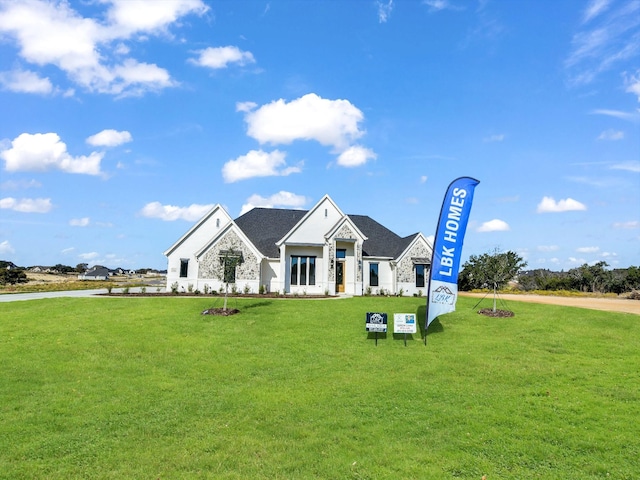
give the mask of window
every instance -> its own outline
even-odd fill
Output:
[[[301,286],[310,285],[315,285],[316,281],[315,277],[316,273],[316,257],[312,256],[291,256],[291,285],[297,285]]]
[[[224,264],[224,282],[234,284],[236,283],[236,271],[237,259],[233,258],[226,258]]]
[[[338,259],[342,259],[346,258],[346,249],[337,249],[336,252],[336,258]]]
[[[416,287],[425,287],[425,274],[427,271],[426,265],[422,264],[417,264],[415,265],[416,273]]]
[[[180,259],[180,277],[185,279],[188,275],[188,266],[189,260],[187,259]]]
[[[379,277],[378,270],[379,264],[375,263],[370,263],[369,266],[369,285],[372,286],[379,286]]]
[[[298,265],[299,257],[295,256],[291,256],[291,284],[294,285],[298,285]]]
[[[244,260],[241,251],[229,250],[222,250],[220,253],[220,263],[223,268],[223,282],[236,284],[236,267],[241,264],[242,264]]]

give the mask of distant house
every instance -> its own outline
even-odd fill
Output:
[[[107,268],[99,266],[96,266],[78,275],[78,280],[109,280],[109,272]]]
[[[261,288],[267,291],[289,294],[344,294],[357,295],[382,293],[425,294],[431,256],[432,246],[421,232],[402,238],[368,216],[344,214],[329,196],[325,195],[311,210],[256,208],[233,220],[220,204],[215,206],[164,253],[168,260],[167,288],[192,289],[203,291],[207,288],[220,291],[224,289],[225,279],[240,291],[259,292]]]

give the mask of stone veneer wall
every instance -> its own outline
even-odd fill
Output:
[[[328,281],[331,283],[335,282],[335,267],[334,263],[335,257],[335,243],[330,241],[328,252],[328,267],[329,265],[328,274]]]
[[[199,278],[206,279],[214,279],[223,280],[223,266],[220,262],[221,251],[232,250],[241,251],[244,262],[236,267],[236,279],[241,280],[259,280],[260,269],[257,257],[251,251],[241,240],[235,231],[231,230],[226,234],[215,244],[200,258],[199,267]]]
[[[398,262],[396,272],[398,282],[407,283],[411,283],[415,281],[415,271],[412,259],[416,257],[423,258],[431,258],[431,251],[422,243],[416,243],[411,249],[401,262]]]
[[[354,244],[355,255],[355,259],[357,267],[357,282],[361,282],[362,278],[362,246],[357,240],[358,237],[356,235],[346,223],[341,228],[335,235],[334,238],[343,239],[352,239],[356,240]],[[335,253],[330,248],[330,260],[335,258]],[[335,274],[330,269],[330,281],[335,279]],[[333,244],[332,246],[336,245],[334,240]]]

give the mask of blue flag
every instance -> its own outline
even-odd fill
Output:
[[[453,181],[449,186],[444,198],[434,241],[427,299],[427,310],[426,327],[438,316],[455,310],[458,291],[457,283],[463,243],[473,199],[474,189],[479,184],[478,180],[468,177],[462,177]]]

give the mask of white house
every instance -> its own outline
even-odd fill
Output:
[[[163,254],[168,258],[167,279],[167,291],[176,287],[180,290],[224,290],[225,274],[238,291],[256,293],[261,290],[286,294],[338,294],[356,295],[384,293],[412,295],[426,295],[432,246],[421,232],[402,238],[366,215],[345,215],[329,196],[325,196],[309,211],[284,209],[255,208],[233,220],[220,204],[215,206]]]

